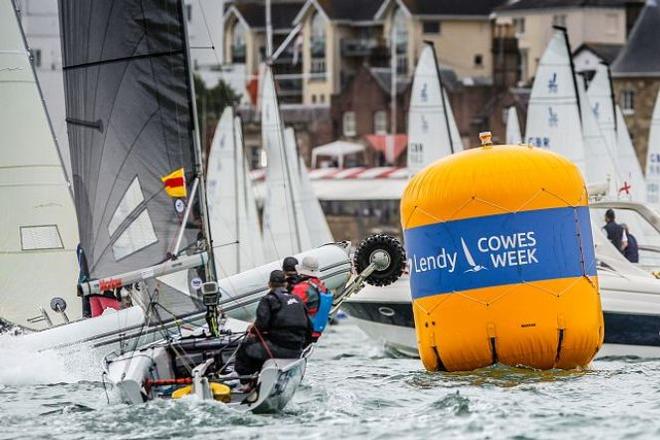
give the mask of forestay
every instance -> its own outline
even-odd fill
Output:
[[[292,172],[296,172],[296,179],[298,183],[298,193],[301,200],[302,211],[303,217],[309,233],[309,240],[312,247],[314,247],[334,241],[328,224],[318,199],[315,194],[304,161],[297,153],[295,132],[292,127],[285,128],[285,142],[290,153],[295,158],[298,165]]]
[[[660,203],[660,89],[656,98],[654,110],[652,116],[649,138],[646,166],[647,200],[651,203]]]
[[[411,175],[416,173],[427,165],[438,159],[462,150],[462,144],[450,105],[439,75],[433,44],[426,43],[421,52],[414,74],[408,118],[408,168]]]
[[[188,197],[196,174],[193,104],[182,2],[175,0],[123,0],[119,2],[60,0],[60,8],[67,115],[76,206],[79,221],[80,239],[88,261],[90,278],[97,278],[150,266],[162,262],[173,248],[186,204],[187,197],[172,198],[166,193],[163,178],[178,170],[183,170],[183,176],[172,175],[167,183]],[[194,206],[184,236],[181,248],[194,247],[197,239],[203,232],[200,207]]]
[[[66,313],[74,319],[81,315],[80,301],[76,296],[77,266],[75,253],[78,236],[73,200],[43,102],[19,20],[11,1],[1,1],[0,6],[0,104],[0,145],[2,149],[0,160],[0,205],[4,208],[0,220],[0,318],[33,329],[44,328],[46,321],[28,323],[28,318],[41,316],[40,308],[50,311],[49,301],[56,296],[64,298],[68,306]]]
[[[571,53],[566,32],[562,29],[556,29],[539,63],[533,85],[528,109],[525,140],[530,144],[549,149],[565,156],[575,163],[585,175],[585,157],[578,97],[571,58]]]
[[[520,144],[522,141],[521,132],[518,118],[517,111],[515,106],[512,106],[507,109],[506,139],[506,144],[512,145],[516,144]]]
[[[300,188],[296,174],[291,171],[298,166],[296,156],[286,146],[281,118],[271,69],[267,66],[264,70],[260,99],[261,107],[262,141],[267,154],[266,191],[264,202],[263,223],[264,248],[267,261],[273,261],[311,248],[308,229],[302,214],[303,210],[299,193]]]
[[[264,263],[261,233],[259,227],[253,190],[243,153],[242,130],[240,119],[235,117],[232,107],[226,107],[216,128],[208,158],[207,181],[207,196],[211,231],[216,240],[214,244],[216,271],[221,277],[230,276],[258,266]]]

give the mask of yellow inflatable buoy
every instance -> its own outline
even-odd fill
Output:
[[[418,346],[423,364],[429,370],[470,370],[499,362],[510,365],[524,365],[541,369],[587,366],[602,344],[604,331],[586,188],[579,169],[567,159],[549,151],[533,147],[488,145],[444,158],[417,173],[409,183],[401,200],[401,218],[408,257]]]
[[[209,383],[214,400],[220,401],[226,403],[230,402],[231,395],[231,391],[230,387],[224,384],[213,382]],[[172,392],[171,399],[178,399],[184,397],[193,393],[193,389],[192,385],[189,385],[179,388]]]

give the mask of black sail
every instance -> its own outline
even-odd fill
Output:
[[[192,93],[190,81],[182,0],[59,0],[67,119],[71,153],[72,172],[81,243],[92,279],[146,267],[162,262],[173,248],[187,200],[172,198],[166,192],[162,178],[179,169],[184,169],[188,198],[194,180],[196,167]],[[193,247],[202,230],[199,208],[195,205],[180,248]]]

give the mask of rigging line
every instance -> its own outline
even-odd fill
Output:
[[[139,55],[131,55],[123,57],[106,60],[95,61],[93,62],[81,63],[67,66],[63,66],[63,70],[67,71],[70,70],[74,70],[82,68],[94,67],[96,66],[123,62],[144,59],[150,59],[180,55],[184,53],[183,48],[178,50],[171,50]]]

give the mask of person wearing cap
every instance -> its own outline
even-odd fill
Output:
[[[324,284],[320,279],[320,266],[317,258],[310,256],[305,256],[300,264],[296,268],[301,280],[294,286],[291,293],[302,301],[305,305],[310,322],[312,326],[312,342],[316,342],[320,336],[329,317],[329,312],[332,305],[332,295]]]
[[[249,376],[259,371],[268,358],[299,358],[310,337],[311,329],[304,305],[299,299],[289,294],[285,287],[286,281],[284,272],[280,270],[275,270],[270,273],[269,284],[269,291],[259,302],[256,313],[256,319],[252,325],[245,339],[237,351],[234,369],[239,376]],[[245,389],[249,389],[252,381],[248,378],[241,378]]]
[[[294,256],[288,256],[283,261],[282,269],[285,274],[286,282],[286,287],[289,292],[292,292],[294,286],[299,283],[302,279],[298,273],[296,268],[299,262]]]
[[[623,254],[628,244],[627,236],[624,227],[619,224],[615,221],[615,213],[613,209],[608,209],[605,214],[605,221],[606,223],[603,229],[607,235],[607,237],[617,250]]]

